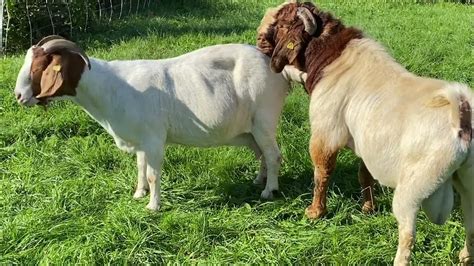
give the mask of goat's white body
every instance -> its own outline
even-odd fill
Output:
[[[467,234],[465,253],[472,256],[474,251],[474,187],[464,187],[465,184],[473,184],[474,174],[472,164],[474,156],[474,144],[459,138],[460,125],[459,108],[460,99],[464,97],[473,107],[474,99],[472,91],[465,85],[438,80],[419,77],[410,73],[393,60],[380,45],[369,39],[357,39],[350,42],[339,58],[324,69],[324,75],[312,92],[310,104],[310,120],[313,138],[319,140],[330,151],[335,151],[347,144],[362,158],[368,170],[381,184],[395,188],[393,208],[399,224],[400,233],[399,246],[395,263],[402,264],[409,262],[411,246],[413,242],[416,213],[422,203],[430,219],[437,223],[444,223],[452,207],[452,174],[457,173],[454,183],[462,192],[465,203]]]
[[[255,182],[260,183],[267,179],[265,189],[262,193],[262,198],[271,198],[273,190],[278,190],[278,173],[281,157],[276,141],[276,129],[285,98],[289,90],[289,80],[294,79],[300,80],[301,72],[291,67],[287,68],[283,74],[274,74],[269,68],[269,58],[252,46],[235,44],[210,46],[178,57],[161,60],[105,61],[91,58],[91,70],[85,69],[76,88],[76,96],[67,96],[81,106],[111,134],[120,149],[130,152],[136,152],[139,172],[137,190],[134,197],[142,197],[150,189],[150,202],[147,207],[154,210],[159,209],[160,199],[160,177],[165,145],[171,143],[205,147],[220,145],[249,146],[262,161],[259,174]],[[32,105],[38,102],[33,93],[29,76],[33,49],[29,49],[18,78],[15,92],[21,104]]]
[[[263,67],[268,64],[267,59],[251,46],[237,45],[224,45],[206,48],[174,58],[162,60],[113,61],[109,62],[91,59],[92,71],[85,71],[78,86],[77,93],[73,100],[79,104],[115,138],[119,147],[129,151],[140,151],[152,144],[154,138],[158,138],[165,134],[167,143],[175,143],[202,147],[230,144],[240,135],[251,132],[256,112],[267,109],[269,116],[278,117],[285,97],[288,92],[288,82],[281,75],[275,74]]]
[[[129,152],[143,152],[137,156],[147,161],[148,167],[145,173],[139,173],[138,187],[134,197],[143,196],[148,187],[143,179],[146,175],[153,183],[159,179],[165,144],[172,143],[204,147],[220,145],[248,146],[259,156],[263,154],[261,170],[255,182],[263,182],[268,173],[267,184],[261,197],[270,198],[273,190],[278,190],[278,182],[277,178],[280,160],[280,153],[275,140],[277,123],[289,88],[289,81],[282,75],[272,73],[268,68],[268,58],[259,52],[255,47],[243,45],[220,45],[201,49],[175,58],[160,60],[115,61],[109,62],[91,59],[92,71],[83,73],[74,100],[80,105],[113,136],[118,147]],[[147,208],[154,209],[160,208],[159,183],[155,190],[151,184],[150,203]]]

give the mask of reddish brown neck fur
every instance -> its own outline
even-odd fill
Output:
[[[360,30],[353,28],[346,28],[341,24],[336,27],[340,28],[338,32],[326,34],[326,26],[323,35],[319,37],[311,39],[304,53],[305,55],[305,70],[308,74],[305,86],[308,93],[310,94],[318,82],[320,81],[324,74],[324,69],[340,56],[350,41],[354,39],[359,39],[364,36]]]

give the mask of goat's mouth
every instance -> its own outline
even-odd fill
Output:
[[[31,98],[23,98],[17,99],[17,100],[19,104],[27,107],[31,107],[38,104],[39,102],[39,100],[34,97],[29,97]]]

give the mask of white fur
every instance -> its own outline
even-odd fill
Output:
[[[473,144],[459,138],[458,133],[460,129],[459,104],[461,98],[467,99],[473,108],[474,104],[473,93],[466,85],[419,77],[407,71],[390,57],[382,46],[369,39],[358,39],[350,42],[339,58],[324,69],[324,76],[315,87],[311,96],[310,109],[310,118],[312,138],[321,140],[327,150],[331,152],[336,151],[349,143],[357,155],[361,157],[370,172],[381,184],[395,188],[393,203],[393,210],[399,224],[399,243],[395,264],[409,264],[412,246],[414,242],[416,215],[422,203],[429,218],[438,223],[444,223],[452,207],[452,182],[461,195],[465,218],[467,238],[462,260],[466,261],[474,255],[474,201]]]
[[[267,177],[267,183],[261,197],[270,198],[273,190],[278,190],[278,173],[281,159],[276,140],[276,128],[285,98],[289,90],[289,78],[298,77],[300,72],[290,67],[284,75],[272,73],[269,67],[269,59],[254,47],[246,45],[229,44],[204,48],[175,58],[160,60],[107,61],[91,58],[91,70],[85,69],[80,81],[74,97],[67,97],[84,108],[87,113],[102,125],[113,138],[120,149],[137,153],[138,177],[138,185],[134,197],[143,197],[150,189],[150,201],[147,207],[156,211],[160,205],[160,177],[165,145],[171,143],[205,147],[221,145],[249,146],[258,156],[262,155],[261,170],[266,173],[260,173],[255,182],[260,183]],[[26,105],[32,105],[38,102],[32,95],[29,75],[32,58],[31,48],[27,53],[24,64],[19,73],[15,89],[19,102]]]

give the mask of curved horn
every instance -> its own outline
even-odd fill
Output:
[[[57,39],[65,39],[64,37],[57,35],[51,35],[47,36],[43,38],[35,45],[40,46],[41,46],[46,43],[52,40]]]
[[[314,17],[314,16],[310,10],[304,7],[298,7],[297,11],[297,15],[303,22],[305,27],[305,31],[309,34],[312,35],[316,32],[317,28],[317,25],[316,20]]]
[[[90,71],[91,67],[90,62],[88,57],[82,49],[75,44],[75,43],[65,39],[53,39],[42,45],[42,49],[43,48],[45,53],[52,53],[63,49],[68,50],[68,51],[79,55],[84,60]]]

